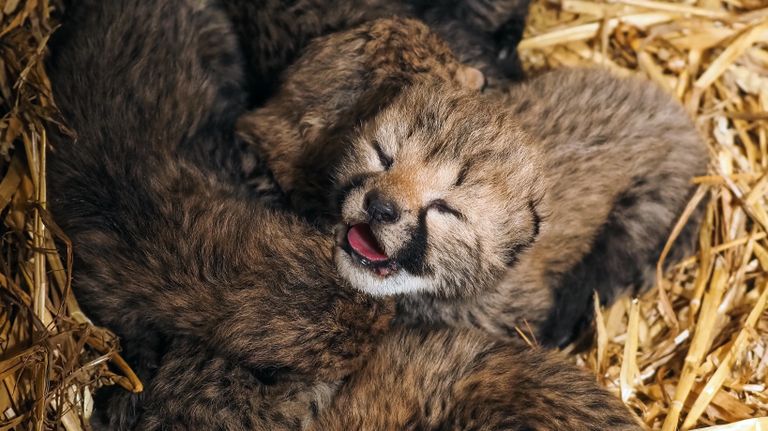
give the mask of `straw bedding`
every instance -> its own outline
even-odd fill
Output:
[[[768,148],[768,4],[763,0],[693,0],[677,1],[631,0],[536,0],[532,6],[526,35],[519,49],[529,74],[557,66],[601,65],[621,74],[644,74],[683,101],[708,142],[712,158],[709,175],[695,179],[700,186],[689,207],[700,205],[706,208],[697,254],[659,274],[655,288],[636,299],[626,298],[598,314],[594,331],[571,356],[580,364],[594,371],[599,382],[620,396],[650,429],[759,430],[768,427]],[[46,210],[45,157],[49,133],[69,133],[58,120],[43,66],[46,44],[55,24],[50,17],[60,5],[54,0],[0,0],[0,215],[3,221],[0,239],[0,429],[87,429],[83,419],[90,414],[93,390],[102,385],[120,385],[126,390],[141,391],[141,384],[119,354],[118,340],[108,330],[94,326],[79,308],[70,288],[69,254],[66,237]]]
[[[717,424],[731,424],[723,430],[755,430],[768,427],[768,315],[765,311],[768,297],[768,213],[766,209],[768,190],[768,10],[764,1],[714,0],[663,2],[644,0],[619,0],[611,2],[564,0],[556,4],[538,1],[533,7],[526,39],[519,49],[530,71],[559,66],[594,64],[606,66],[620,74],[641,73],[658,83],[684,103],[710,145],[712,160],[709,176],[695,179],[700,187],[692,203],[706,206],[705,222],[700,234],[698,253],[657,278],[656,288],[634,302],[627,298],[599,315],[593,347],[576,360],[597,373],[599,382],[616,391],[650,429],[691,429]]]

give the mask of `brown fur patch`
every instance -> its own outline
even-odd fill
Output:
[[[292,407],[297,401],[329,396],[315,391],[317,387],[330,387],[361,366],[393,316],[392,302],[372,299],[347,287],[336,274],[332,259],[333,238],[292,215],[275,211],[248,199],[237,177],[238,160],[233,160],[235,118],[244,113],[242,69],[237,44],[226,17],[208,2],[121,0],[107,2],[84,0],[73,4],[53,46],[49,67],[54,96],[69,126],[77,133],[77,142],[55,134],[49,162],[50,209],[74,245],[74,288],[85,311],[98,322],[120,334],[125,356],[146,384],[144,394],[102,393],[96,408],[104,429],[132,429],[143,422],[147,429],[284,429],[304,420],[309,408]],[[268,406],[270,413],[262,417],[263,410],[254,406]]]

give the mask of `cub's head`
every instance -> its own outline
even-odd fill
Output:
[[[541,220],[536,208],[543,190],[538,181],[539,162],[528,139],[502,107],[473,92],[432,84],[409,88],[369,122],[354,136],[337,176],[338,200],[341,222],[337,227],[336,263],[339,273],[355,287],[371,294],[380,295],[424,291],[443,296],[470,294],[496,282],[508,266],[536,239]]]

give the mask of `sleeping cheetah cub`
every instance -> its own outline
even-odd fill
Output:
[[[525,320],[533,324],[547,344],[566,343],[588,313],[593,290],[606,302],[630,285],[644,286],[667,236],[692,191],[691,177],[705,171],[707,158],[702,141],[683,108],[653,84],[637,79],[619,79],[600,69],[558,70],[511,89],[504,101],[439,86],[421,86],[407,91],[363,127],[352,143],[337,175],[341,221],[337,229],[336,265],[340,274],[361,290],[376,295],[398,294],[402,319],[406,322],[421,321],[476,326],[498,335],[509,335]]]
[[[278,184],[298,212],[308,217],[331,216],[327,211],[328,191],[333,188],[334,171],[346,149],[346,136],[407,86],[418,81],[436,80],[478,91],[484,84],[484,75],[477,69],[461,64],[443,41],[421,21],[404,18],[392,18],[372,21],[347,31],[332,34],[315,40],[303,52],[301,56],[284,74],[277,94],[262,107],[242,116],[237,124],[242,140],[250,143],[257,159],[264,157]]]

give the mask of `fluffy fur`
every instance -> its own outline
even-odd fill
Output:
[[[495,342],[482,333],[458,330],[445,331],[395,330],[383,338],[378,348],[359,372],[340,383],[318,383],[274,381],[253,374],[211,351],[185,341],[174,342],[175,355],[163,364],[148,391],[145,410],[137,429],[171,429],[280,430],[345,431],[349,430],[384,431],[417,430],[553,430],[596,431],[605,430],[638,431],[642,429],[618,399],[597,385],[592,377],[552,353],[517,344]]]
[[[536,431],[567,430],[571,431],[604,430],[637,431],[641,429],[618,399],[595,384],[593,377],[569,364],[551,353],[524,345],[494,342],[481,333],[459,330],[426,332],[403,330],[387,336],[365,367],[342,386],[332,405],[310,429],[328,431],[367,430],[393,431],[408,430],[471,430],[484,431],[499,430]]]

